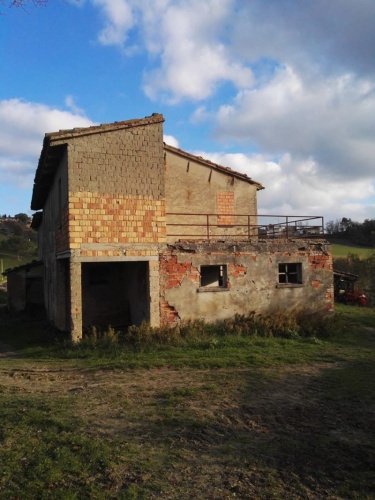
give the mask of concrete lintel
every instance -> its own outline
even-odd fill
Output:
[[[109,243],[111,244],[105,243],[85,243],[81,245],[81,250],[103,251],[118,250],[125,251],[129,250],[136,251],[151,251],[149,250],[155,251],[155,254],[159,252],[160,245],[152,243],[151,244],[141,243]]]
[[[94,262],[98,263],[101,262],[128,262],[151,261],[158,261],[159,259],[158,255],[153,256],[94,256],[77,256],[75,259],[76,262],[89,262],[87,263]]]

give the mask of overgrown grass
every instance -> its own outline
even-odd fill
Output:
[[[331,244],[331,249],[333,258],[344,258],[349,256],[347,255],[357,255],[361,259],[365,259],[370,257],[375,251],[375,249],[370,247],[363,247],[352,245],[336,243]]]
[[[357,356],[356,336],[360,331],[362,348],[368,336],[371,345],[371,334],[363,330],[363,326],[375,324],[375,309],[344,306],[338,306],[335,317],[323,322],[319,321],[299,321],[278,317],[270,327],[270,318],[258,318],[253,315],[247,317],[239,316],[234,319],[208,326],[202,322],[191,322],[174,329],[153,329],[146,325],[130,329],[128,333],[118,333],[111,329],[101,333],[95,330],[80,342],[75,344],[58,338],[53,330],[37,321],[25,323],[19,319],[5,318],[0,325],[0,340],[19,350],[19,356],[36,360],[44,359],[53,362],[68,360],[76,366],[119,368],[146,368],[167,366],[180,368],[185,367],[197,368],[266,366],[305,362],[348,360],[348,355]],[[17,364],[19,359],[13,358],[7,362]]]

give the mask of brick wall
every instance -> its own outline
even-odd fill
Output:
[[[165,238],[165,200],[142,196],[125,196],[119,193],[114,196],[110,194],[86,191],[69,193],[69,223],[70,249],[80,248],[83,243],[93,244],[98,243],[114,243],[118,244],[137,243],[156,243],[163,242]]]
[[[234,207],[234,193],[230,191],[220,191],[216,195],[216,197],[217,215],[218,213],[217,222],[218,225],[229,225],[234,223],[233,213],[235,212]]]

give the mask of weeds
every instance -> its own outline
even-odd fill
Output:
[[[332,322],[328,319],[320,319],[278,314],[271,316],[263,316],[252,312],[247,315],[236,315],[232,318],[212,323],[206,323],[202,320],[186,321],[172,327],[166,326],[155,328],[144,322],[138,326],[132,325],[125,331],[116,331],[110,326],[102,331],[95,327],[90,328],[82,340],[77,344],[76,348],[98,348],[106,350],[129,348],[140,350],[157,346],[176,346],[193,345],[211,349],[216,347],[221,339],[228,337],[256,337],[267,338],[274,337],[290,339],[295,339],[309,337],[314,338],[326,336],[332,328]]]

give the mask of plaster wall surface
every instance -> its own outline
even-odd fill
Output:
[[[235,234],[247,236],[248,232],[247,223],[256,224],[256,215],[257,211],[256,198],[257,189],[255,185],[247,182],[227,173],[218,171],[204,164],[186,158],[176,153],[167,150],[165,159],[166,165],[166,202],[167,224],[178,224],[172,228],[168,225],[168,242],[172,242],[182,238],[192,238],[201,239],[206,237],[206,225],[207,219],[206,215],[194,216],[190,215],[185,217],[173,215],[170,213],[211,214],[209,221],[211,225],[210,234],[213,237],[220,235]],[[182,224],[192,224],[191,228]],[[233,227],[241,224],[246,227]],[[252,216],[248,222],[247,214]]]
[[[273,312],[296,313],[300,312],[326,314],[333,310],[332,259],[326,241],[307,242],[285,240],[284,242],[261,242],[241,244],[203,244],[181,243],[170,247],[161,257],[161,319],[164,324],[173,324],[181,320],[194,319],[202,319],[209,321],[228,318],[236,314],[246,314],[252,311],[268,314]],[[210,290],[200,288],[200,266],[225,264],[227,272],[227,287]],[[279,263],[300,263],[302,267],[302,284],[283,285],[279,283]]]

